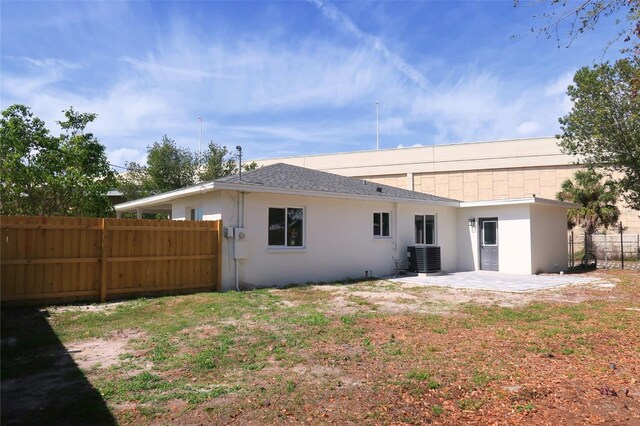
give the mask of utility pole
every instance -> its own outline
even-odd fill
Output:
[[[199,116],[196,118],[198,119],[200,123],[199,142],[198,161],[200,162],[202,159],[201,143],[202,139],[202,118],[203,117]]]
[[[241,181],[242,177],[242,148],[239,144],[237,147],[236,145],[238,160],[238,181]]]

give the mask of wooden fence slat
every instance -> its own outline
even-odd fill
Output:
[[[185,232],[185,230],[199,232],[215,232],[215,230],[207,227],[200,227],[188,228],[186,225],[185,227],[167,226],[168,227],[163,227],[163,231]],[[145,226],[112,226],[111,229],[112,232],[125,231],[149,231],[149,227]],[[189,221],[185,221],[185,223],[189,224]],[[136,219],[130,219],[133,220],[138,220]]]
[[[125,256],[119,257],[109,257],[106,262],[140,262],[145,261],[168,260],[192,260],[213,259],[217,258],[215,254],[193,254],[189,256],[183,256],[178,254],[173,256],[147,256],[129,257]]]
[[[101,267],[100,290],[100,301],[105,303],[106,297],[108,284],[107,277],[107,265],[108,247],[108,243],[109,239],[108,230],[105,219],[101,219]]]
[[[26,265],[49,264],[65,264],[69,263],[73,264],[77,263],[81,264],[88,263],[96,263],[100,262],[100,259],[94,258],[42,258],[38,259],[2,259],[2,265]]]

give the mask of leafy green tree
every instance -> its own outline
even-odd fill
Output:
[[[44,122],[33,115],[29,108],[23,105],[13,105],[2,112],[0,123],[0,199],[2,203],[2,214],[18,215],[107,216],[112,214],[112,208],[106,193],[115,184],[115,177],[109,166],[104,148],[92,133],[85,132],[86,126],[97,118],[95,114],[78,113],[72,108],[64,112],[66,120],[59,123],[64,132],[58,137],[52,136],[45,126]]]
[[[640,69],[638,60],[621,59],[612,66],[607,63],[596,65],[591,68],[585,67],[577,71],[574,77],[574,83],[568,87],[567,92],[573,104],[571,111],[559,120],[563,134],[557,136],[560,140],[559,144],[563,152],[578,156],[581,162],[591,167],[604,170],[610,178],[614,178],[620,186],[625,201],[634,209],[640,210],[640,101],[634,87],[640,77]]]
[[[210,181],[238,173],[238,163],[227,147],[218,145],[211,141],[208,145],[207,150],[202,157],[198,167],[197,182],[203,182]],[[254,162],[243,164],[242,169],[246,171],[254,170],[258,168],[258,164]]]
[[[169,139],[165,134],[161,142],[156,142],[148,149],[147,160],[147,171],[150,179],[153,185],[153,189],[159,192],[164,192],[183,187],[195,184],[195,176],[197,169],[197,158],[190,150],[178,147],[173,139]]]
[[[201,162],[202,166],[200,167],[198,175],[199,181],[209,181],[224,177],[233,174],[237,172],[237,163],[228,151],[227,147],[218,145],[212,142],[209,142],[207,151],[204,154]]]
[[[574,176],[575,182],[570,179],[565,180],[561,186],[561,190],[556,196],[558,200],[572,202],[580,205],[580,208],[569,209],[567,214],[568,228],[571,229],[577,225],[583,228],[588,235],[592,234],[602,227],[607,228],[616,224],[619,218],[620,212],[616,204],[619,197],[619,193],[616,183],[609,179],[603,181],[603,175],[592,169],[586,169],[575,172]]]
[[[216,179],[237,173],[237,164],[227,148],[210,142],[207,150],[201,158],[189,149],[178,147],[173,139],[168,138],[165,134],[161,142],[156,142],[147,149],[147,165],[141,165],[134,162],[126,163],[127,172],[118,177],[118,187],[126,199],[135,199],[153,195]],[[244,170],[252,170],[257,168],[257,164],[253,162],[242,166]]]

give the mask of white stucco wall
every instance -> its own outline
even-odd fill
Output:
[[[298,283],[333,281],[349,278],[363,278],[366,271],[371,271],[376,277],[391,274],[395,267],[392,257],[406,259],[406,246],[414,243],[414,214],[437,214],[437,242],[442,248],[443,270],[454,271],[456,266],[455,209],[449,208],[397,203],[269,194],[249,193],[244,196],[244,225],[248,247],[248,258],[239,261],[239,280],[241,288],[270,287]],[[268,247],[268,207],[301,207],[305,209],[304,224],[304,249],[274,249]],[[238,227],[237,202],[238,194],[232,191],[217,191],[218,202],[222,209],[223,226]],[[235,289],[234,250],[234,241],[225,239],[223,243],[223,290]],[[374,238],[372,231],[372,220],[373,212],[391,212],[391,238]]]
[[[457,245],[458,241],[457,234],[459,232],[457,220],[457,208],[427,205],[409,204],[398,204],[398,216],[400,219],[398,230],[398,245],[401,251],[399,254],[402,260],[406,259],[407,246],[411,245],[415,245],[415,215],[436,215],[436,245],[441,247],[441,266],[443,271],[448,272],[453,272],[457,270]]]
[[[462,271],[480,270],[479,241],[479,218],[498,218],[498,266],[500,272],[523,274],[532,274],[531,254],[530,209],[529,204],[519,204],[517,205],[477,207],[466,207],[458,209],[457,215],[458,241],[457,245],[458,255],[457,270]],[[476,218],[476,226],[474,230],[468,226],[468,218]]]
[[[378,202],[368,202],[312,197],[252,193],[245,195],[245,225],[248,247],[248,258],[240,261],[240,272],[239,279],[242,288],[248,288],[278,286],[296,283],[330,281],[348,278],[362,278],[368,270],[377,276],[389,274],[393,268],[392,256],[396,255],[393,238],[383,239],[375,239],[372,234],[372,221],[373,211],[394,212],[394,203]],[[268,211],[269,207],[300,207],[304,209],[304,248],[268,248]],[[392,213],[391,233],[393,237],[395,219]]]
[[[566,208],[541,205],[531,205],[532,273],[549,272],[558,272],[562,270],[566,270],[568,265],[568,241],[566,219]]]
[[[172,211],[171,218],[174,220],[183,220],[187,219],[191,208],[203,207],[203,220],[217,220],[221,218],[220,195],[220,191],[216,191],[214,192],[208,192],[204,194],[176,199],[172,201]]]

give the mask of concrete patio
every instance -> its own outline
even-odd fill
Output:
[[[392,281],[406,283],[421,286],[439,286],[455,288],[513,292],[533,291],[565,286],[573,284],[583,284],[603,281],[598,278],[581,276],[572,274],[558,275],[526,275],[510,274],[487,271],[471,271],[469,272],[459,272],[436,275],[421,274],[416,276],[403,276],[388,279]]]

